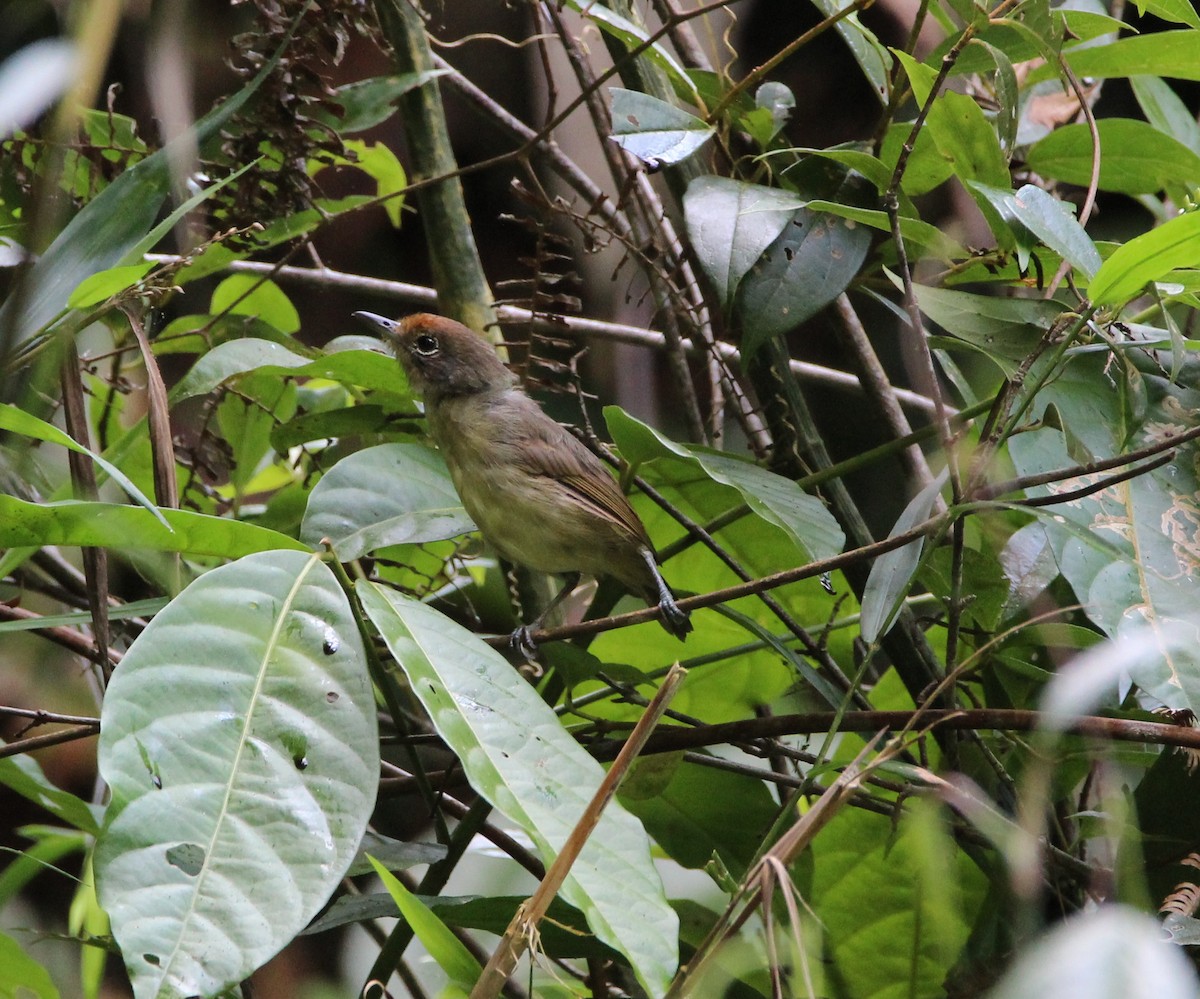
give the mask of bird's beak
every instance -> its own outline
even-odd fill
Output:
[[[364,311],[353,312],[353,317],[388,341],[393,343],[397,337],[399,323],[394,320],[372,313]]]

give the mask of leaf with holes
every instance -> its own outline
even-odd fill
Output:
[[[1176,458],[1162,467],[1102,488],[1104,472],[1076,477],[1028,490],[1032,496],[1057,495],[1096,486],[1093,492],[1056,504],[1041,521],[1057,564],[1093,622],[1111,639],[1148,626],[1160,638],[1172,632],[1198,636],[1195,609],[1200,599],[1200,550],[1196,542],[1196,525],[1200,518],[1200,477],[1197,472],[1195,441],[1182,445]],[[1071,438],[1051,425],[1012,437],[1010,448],[1017,475],[1028,476],[1075,464],[1069,448],[1098,460],[1116,456],[1182,432],[1200,423],[1200,391],[1172,384],[1147,357],[1141,370],[1128,361],[1107,366],[1105,354],[1079,354],[1043,392],[1044,406],[1055,408],[1057,425],[1070,428]],[[1200,711],[1200,641],[1167,644],[1165,636],[1161,653],[1137,671],[1137,683],[1144,691],[1170,707]],[[1200,364],[1190,359],[1181,367],[1180,384],[1193,385]]]
[[[293,938],[322,906],[351,863],[374,804],[379,765],[374,700],[365,665],[365,652],[347,600],[329,568],[310,554],[274,552],[251,556],[203,575],[164,609],[130,647],[105,696],[98,764],[113,794],[96,852],[97,887],[138,999],[216,995],[247,977]]]

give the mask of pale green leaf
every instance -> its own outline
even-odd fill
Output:
[[[603,770],[564,730],[556,715],[502,657],[475,636],[428,606],[372,583],[360,582],[356,587],[367,614],[404,672],[442,739],[454,751],[473,788],[531,836],[547,866],[562,847],[602,779]],[[596,936],[625,955],[649,994],[662,995],[676,967],[677,919],[664,898],[661,882],[650,858],[649,842],[640,824],[615,802],[606,809],[563,886],[563,897],[582,911]]]
[[[651,164],[673,164],[685,159],[702,146],[715,132],[714,128],[695,116],[671,104],[644,93],[617,88],[610,88],[612,102],[611,111],[613,126],[612,139],[629,153]]]
[[[328,538],[340,562],[351,561],[377,549],[396,544],[421,543],[455,537],[473,530],[475,525],[462,506],[440,453],[418,444],[381,444],[341,458],[322,478],[311,492],[300,533],[301,539],[316,547]]]
[[[359,631],[345,595],[328,567],[311,555],[274,551],[210,571],[182,592],[132,644],[106,692],[98,764],[113,796],[96,852],[97,888],[139,999],[214,995],[237,984],[289,942],[320,909],[352,860],[373,807],[379,771],[375,705]]]

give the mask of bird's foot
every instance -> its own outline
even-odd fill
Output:
[[[673,597],[669,593],[663,592],[658,607],[659,614],[665,628],[678,639],[683,640],[687,634],[693,630],[689,613],[678,606]]]
[[[536,656],[537,646],[532,637],[533,629],[528,625],[523,625],[513,630],[509,637],[509,645],[512,650],[527,661],[532,662]]]

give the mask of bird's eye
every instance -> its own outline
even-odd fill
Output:
[[[415,351],[420,355],[428,357],[437,353],[439,348],[438,341],[436,337],[430,334],[422,334],[415,339],[413,343]]]

